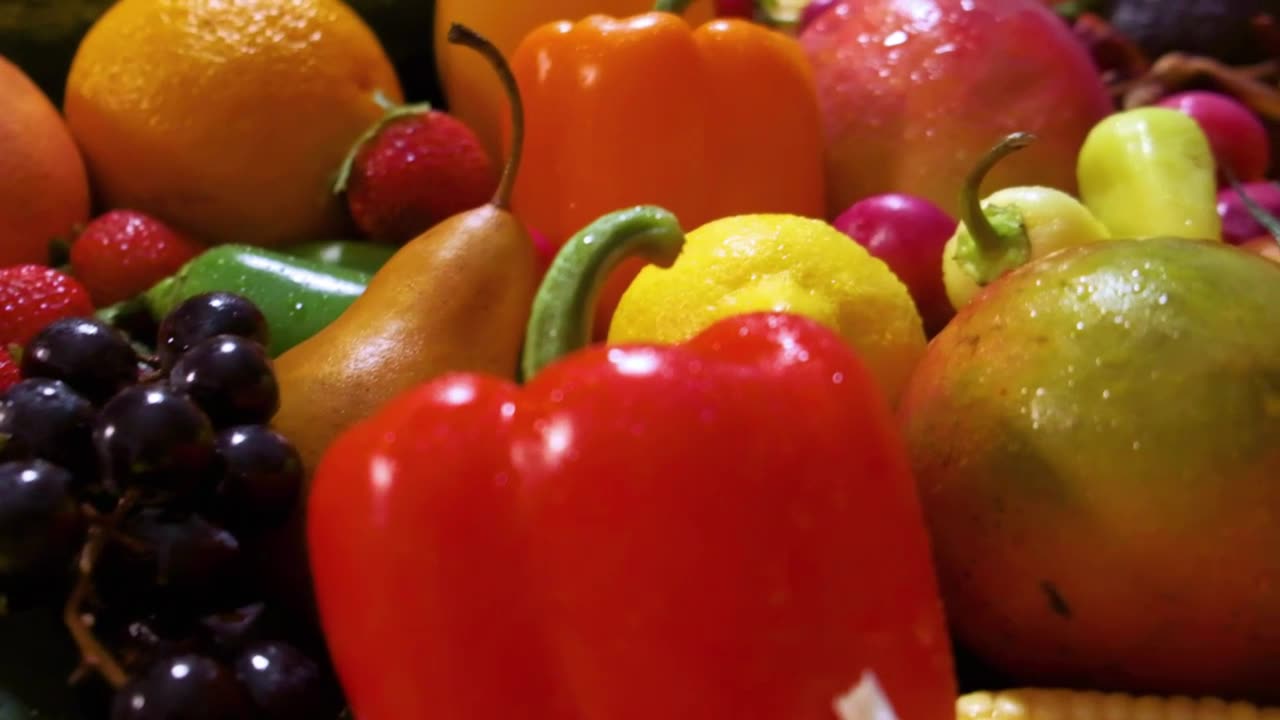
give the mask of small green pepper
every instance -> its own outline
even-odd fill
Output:
[[[274,358],[324,328],[346,310],[365,289],[372,276],[368,273],[255,247],[240,245],[222,245],[208,249],[138,297],[101,310],[98,314],[109,321],[123,312],[126,306],[142,304],[157,322],[185,300],[204,293],[219,291],[242,295],[257,305],[267,319],[270,330],[270,353]]]
[[[1180,111],[1157,107],[1146,107],[1110,115],[1090,131],[1078,156],[1077,173],[1080,198],[1095,217],[1107,227],[1113,237],[1141,238],[1162,236],[1221,241],[1222,231],[1217,206],[1216,166],[1209,141],[1196,121]]]
[[[364,241],[332,240],[313,242],[282,248],[282,251],[290,255],[330,265],[357,270],[371,274],[376,272],[399,250],[398,246]]]

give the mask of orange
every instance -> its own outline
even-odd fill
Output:
[[[351,144],[384,112],[374,98],[380,92],[393,102],[403,101],[401,88],[388,57],[371,30],[348,6],[336,0],[120,0],[89,30],[72,63],[65,99],[66,118],[85,155],[92,182],[105,206],[143,210],[209,243],[235,242],[272,246],[322,237],[343,230],[346,220],[340,201],[331,191],[333,178]]]
[[[19,264],[48,262],[48,242],[58,236],[69,234],[75,224],[86,222],[89,213],[90,195],[83,163],[74,141],[56,108],[21,69],[0,57],[0,125],[0,267]]]

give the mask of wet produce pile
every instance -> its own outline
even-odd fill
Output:
[[[1280,716],[1280,169],[1280,3],[1264,0],[100,0],[0,6],[0,416],[0,720],[1022,720]]]

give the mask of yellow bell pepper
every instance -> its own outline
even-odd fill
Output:
[[[576,20],[591,14],[629,16],[652,10],[655,0],[437,0],[436,7],[434,48],[439,78],[451,113],[471,126],[496,162],[502,155],[502,136],[501,123],[506,114],[506,98],[500,83],[483,59],[448,42],[446,36],[451,23],[458,22],[472,28],[495,44],[508,58],[528,33],[546,23],[562,20]],[[712,0],[698,0],[683,14],[694,26],[713,17]]]
[[[810,317],[837,332],[861,355],[891,402],[895,401],[926,346],[922,322],[907,288],[882,261],[827,223],[794,215],[754,214],[715,220],[688,234],[680,254],[669,268],[647,265],[623,294],[612,319],[607,340],[609,344],[640,342],[681,343],[723,318],[758,311],[790,312]]]

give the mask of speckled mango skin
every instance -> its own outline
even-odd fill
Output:
[[[1280,265],[1220,243],[1181,239],[1119,240],[1064,250],[1018,269],[990,285],[931,343],[898,407],[931,530],[949,619],[960,641],[1022,683],[1078,684],[1100,689],[1242,696],[1273,700],[1280,696]]]

